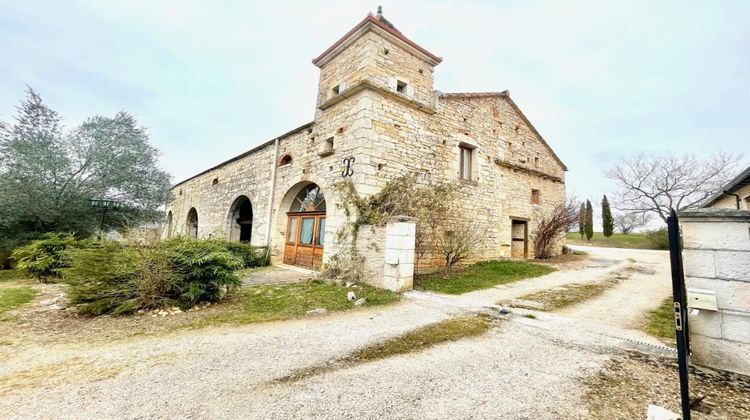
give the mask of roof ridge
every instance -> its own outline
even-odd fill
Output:
[[[376,16],[369,12],[367,16],[343,36],[317,57],[312,60],[312,63],[316,65],[343,43],[350,37],[369,23],[371,23],[381,29],[423,54],[436,63],[442,62],[442,58],[435,55],[408,38],[401,32],[389,21],[381,15]]]

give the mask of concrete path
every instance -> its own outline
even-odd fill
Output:
[[[411,292],[400,304],[292,321],[186,331],[158,337],[137,337],[92,348],[81,342],[63,346],[26,348],[0,355],[0,418],[27,417],[107,418],[214,418],[521,418],[550,419],[587,417],[579,379],[596,371],[623,346],[619,335],[628,333],[631,322],[616,322],[604,332],[592,319],[620,300],[609,293],[570,309],[566,315],[544,314],[533,320],[513,313],[484,336],[438,346],[422,352],[386,359],[315,376],[291,384],[272,381],[293,371],[339,358],[359,348],[478,307],[566,283],[593,281],[634,264],[645,264],[652,258],[641,251],[591,250],[592,264],[456,298]],[[647,274],[616,286],[624,291],[642,291],[625,299],[635,313],[657,305],[666,278]],[[663,271],[659,257],[654,257],[656,273]]]
[[[299,282],[314,278],[314,273],[308,270],[300,269],[294,267],[280,266],[268,266],[251,272],[242,279],[243,286],[253,286],[273,284],[283,284]]]

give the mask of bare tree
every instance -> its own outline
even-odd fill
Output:
[[[454,265],[471,257],[482,240],[482,231],[475,226],[471,224],[463,222],[452,223],[450,230],[445,231],[443,236],[436,238],[438,252],[443,256],[446,270],[451,269]]]
[[[570,200],[565,204],[557,205],[550,213],[540,216],[536,231],[531,235],[534,242],[534,252],[535,258],[540,259],[550,258],[553,254],[553,246],[562,239],[568,230],[579,222],[579,207],[577,202]]]
[[[645,214],[629,213],[624,213],[616,215],[614,221],[615,225],[620,232],[626,235],[632,233],[636,229],[642,227],[646,225],[650,219],[649,215]]]
[[[657,214],[665,223],[671,208],[679,211],[699,204],[721,188],[734,174],[734,168],[741,156],[722,153],[705,158],[699,158],[693,155],[670,155],[642,156],[623,160],[608,171],[607,176],[618,184],[618,195],[617,208],[622,211],[632,212],[638,214]]]

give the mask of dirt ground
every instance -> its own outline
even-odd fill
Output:
[[[222,311],[222,305],[166,317],[82,318],[54,306],[60,290],[51,285],[34,303],[0,324],[0,333],[12,343],[0,347],[0,418],[30,417],[103,418],[185,417],[260,418],[532,418],[536,419],[585,418],[644,418],[648,404],[658,404],[675,411],[677,370],[669,364],[670,350],[636,343],[661,344],[638,329],[645,313],[658,306],[669,289],[664,254],[635,250],[589,249],[587,258],[558,261],[558,272],[456,297],[409,291],[399,304],[281,322],[187,329],[182,326]],[[278,379],[308,367],[323,365],[408,332],[450,318],[477,311],[492,312],[499,319],[486,334],[346,368],[289,383],[278,383]],[[643,267],[595,296],[553,312],[516,309],[502,315],[495,303],[571,284],[587,284],[615,277],[628,267]],[[703,393],[711,414],[696,413],[695,418],[746,418],[749,392],[742,381],[694,376],[694,391]]]

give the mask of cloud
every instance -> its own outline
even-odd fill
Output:
[[[620,156],[654,150],[681,152],[745,151],[750,123],[746,105],[750,99],[750,50],[746,47],[750,34],[750,2],[730,2],[690,4],[674,1],[657,2],[543,1],[521,2],[499,1],[424,1],[383,1],[385,15],[409,37],[446,60],[435,70],[436,88],[445,91],[510,90],[512,96],[569,167],[567,189],[581,197],[599,197],[612,187],[600,173]],[[133,0],[126,2],[91,1],[59,2],[4,2],[0,16],[0,118],[11,116],[26,84],[30,84],[72,124],[94,114],[110,114],[123,108],[134,113],[163,153],[163,165],[180,180],[313,119],[318,70],[309,62],[376,7],[365,1],[222,2]]]

